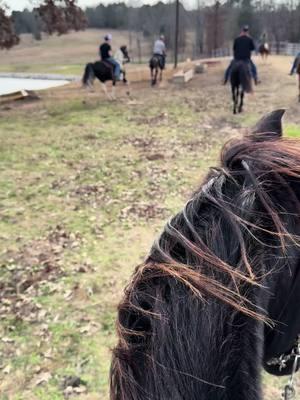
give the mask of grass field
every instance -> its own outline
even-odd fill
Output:
[[[93,62],[99,58],[98,52],[99,46],[102,42],[107,30],[99,29],[89,29],[83,32],[71,32],[62,36],[48,36],[44,35],[43,40],[39,41],[34,40],[31,35],[27,34],[21,35],[21,39],[20,44],[7,51],[2,50],[0,61],[0,72],[53,73],[71,75],[81,75],[84,65],[88,62]],[[141,64],[146,66],[152,53],[152,49],[155,36],[146,38],[139,32],[131,32],[124,30],[109,30],[113,37],[112,46],[113,52],[122,45],[127,45],[131,61],[127,68],[134,69]],[[179,61],[184,61],[192,55],[195,50],[195,32],[186,32],[186,41],[184,52],[180,48],[179,55]],[[167,62],[171,64],[174,63],[173,52],[168,50]]]
[[[66,35],[60,36],[45,36],[43,40],[39,41],[34,40],[31,35],[21,35],[21,44],[9,50],[1,52],[0,65],[0,72],[12,72],[53,73],[71,75],[81,75],[84,65],[88,62],[93,62],[99,58],[98,52],[99,46],[103,41],[103,38],[107,32],[106,30],[90,29],[83,32],[71,32]],[[137,38],[141,39],[142,58],[146,63],[151,53],[152,44],[150,40],[145,39],[140,35],[132,32],[117,30],[111,30],[113,37],[112,46],[114,51],[122,45],[127,44],[133,62],[137,63],[139,60],[139,55],[137,51]]]
[[[69,396],[82,400],[107,399],[110,350],[114,343],[114,322],[117,303],[135,265],[142,260],[167,218],[181,208],[210,166],[216,165],[221,145],[230,138],[241,134],[244,127],[250,126],[266,111],[281,107],[288,108],[286,119],[286,135],[299,136],[300,115],[295,81],[287,76],[289,59],[273,58],[270,65],[259,65],[262,81],[255,94],[246,98],[246,113],[236,117],[232,116],[229,89],[220,86],[222,69],[212,69],[181,88],[165,83],[158,89],[151,90],[146,83],[133,85],[131,100],[120,89],[118,102],[112,103],[105,100],[100,92],[86,93],[74,84],[55,90],[41,93],[41,101],[1,105],[0,110],[1,171],[0,184],[0,336],[0,400],[61,400]],[[265,400],[280,398],[280,388],[284,380],[265,377]],[[72,394],[66,391],[70,376],[80,377],[83,382]],[[20,62],[30,63],[20,56]]]

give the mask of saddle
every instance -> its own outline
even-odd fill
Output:
[[[108,68],[112,70],[113,72],[114,68],[114,65],[109,62],[110,61],[104,60],[99,61]]]
[[[240,60],[233,60],[232,67],[232,71],[236,70],[237,69],[241,66],[245,66],[247,70],[247,71],[249,74],[249,76],[251,76],[250,63],[248,61]]]
[[[164,67],[164,59],[163,55],[159,54],[155,54],[157,53],[153,54],[152,59],[151,57],[150,64],[153,59],[157,59],[159,63],[159,66],[162,70]]]

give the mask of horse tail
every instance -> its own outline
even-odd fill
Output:
[[[89,82],[92,82],[94,78],[94,74],[93,65],[92,63],[88,63],[85,68],[84,73],[82,79],[82,84],[85,86],[89,84]]]
[[[156,56],[152,56],[149,62],[149,67],[152,69],[158,68],[159,66],[159,61],[157,57]]]
[[[249,65],[243,62],[243,63],[240,64],[239,73],[240,81],[242,88],[245,93],[250,93],[251,91],[252,93],[251,71],[250,73],[249,66]]]

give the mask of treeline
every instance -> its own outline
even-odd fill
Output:
[[[41,32],[45,32],[50,35],[56,33],[59,35],[64,34],[71,30],[84,30],[87,26],[87,19],[85,14],[81,8],[76,5],[76,0],[41,0],[38,6],[31,11],[25,10],[21,12],[13,11],[11,16],[7,14],[5,7],[0,5],[0,49],[3,48],[8,49],[19,43],[19,35],[22,33],[32,33],[36,40],[41,40]]]
[[[250,25],[251,33],[257,41],[264,34],[271,41],[278,42],[283,41],[300,42],[300,0],[281,4],[272,0],[261,2],[254,0],[228,0],[222,4],[217,0],[213,6],[206,6],[204,0],[198,0],[198,8],[188,11],[184,6],[184,0],[180,6],[180,50],[183,51],[190,38],[190,32],[194,33],[193,39],[197,53],[204,53],[211,54],[218,49],[228,46],[243,24]],[[86,18],[86,24],[80,24],[80,30],[84,25],[91,28],[122,29],[134,32],[139,32],[146,37],[153,37],[159,34],[165,34],[168,46],[171,50],[174,46],[175,2],[166,4],[159,1],[156,5],[144,5],[140,7],[136,7],[120,3],[105,5],[101,4],[95,7],[88,7],[81,16],[82,22]],[[20,12],[12,12],[12,19],[16,35],[24,33],[32,33],[38,40],[41,36],[41,31],[51,32],[51,26],[56,24],[55,17],[48,21],[48,31],[45,27],[45,17],[42,12],[24,10]],[[65,1],[74,8],[79,9],[75,4],[75,0],[59,0]],[[54,30],[60,34],[65,32],[55,28]],[[47,0],[46,3],[52,3],[56,0]],[[76,24],[71,24],[76,30]]]

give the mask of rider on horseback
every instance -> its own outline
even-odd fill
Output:
[[[112,56],[112,49],[110,43],[112,39],[112,35],[111,34],[107,34],[104,38],[105,42],[100,46],[99,51],[101,59],[104,63],[106,62],[112,65],[113,69],[113,72],[116,80],[120,80],[120,74],[121,70],[120,65]]]
[[[296,71],[298,74],[299,69],[300,65],[300,53],[299,51],[295,58],[290,72],[290,75],[293,75]]]
[[[259,83],[257,75],[257,69],[255,65],[251,59],[251,53],[255,48],[254,42],[252,38],[249,34],[249,28],[247,25],[243,27],[242,31],[239,36],[235,39],[233,47],[234,57],[234,61],[233,59],[225,72],[224,80],[224,84],[226,84],[230,76],[231,70],[233,65],[235,61],[244,61],[249,64],[249,68],[252,76],[255,82],[255,85]]]
[[[130,62],[130,58],[128,54],[127,46],[125,45],[123,45],[115,52],[114,57],[115,61],[120,65],[120,80],[122,80],[126,83],[124,63],[125,64]]]
[[[154,56],[158,57],[160,64],[160,66],[162,70],[165,68],[166,54],[166,50],[165,39],[164,35],[160,35],[160,38],[154,42],[153,55]]]

